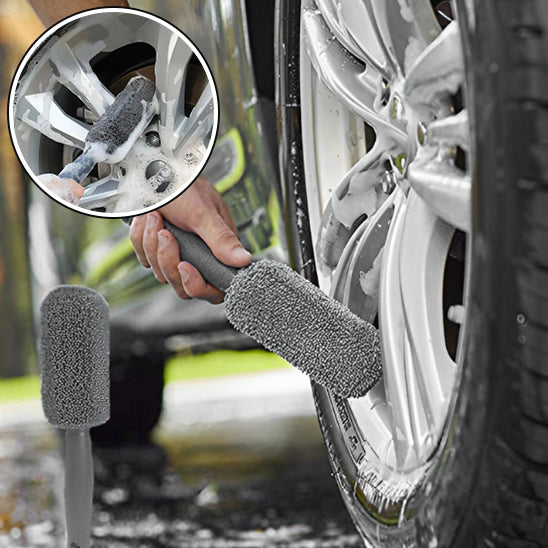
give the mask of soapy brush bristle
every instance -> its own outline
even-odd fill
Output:
[[[86,145],[97,143],[105,145],[105,150],[108,155],[112,155],[130,140],[132,134],[136,128],[144,129],[143,125],[147,118],[147,113],[155,97],[156,88],[154,82],[142,76],[136,76],[130,80],[126,86],[118,95],[114,101],[105,111],[102,117],[92,126],[86,138]]]

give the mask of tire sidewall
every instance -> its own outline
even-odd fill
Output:
[[[493,350],[500,346],[501,333],[493,319],[495,317],[492,288],[494,268],[490,253],[492,244],[474,234],[471,253],[472,261],[467,335],[461,374],[441,442],[424,481],[405,510],[405,518],[398,527],[381,525],[356,499],[353,486],[358,476],[358,470],[342,435],[331,399],[323,388],[315,385],[314,393],[320,425],[326,444],[329,458],[344,501],[360,533],[366,539],[403,546],[415,539],[417,547],[472,547],[473,526],[462,527],[470,518],[475,491],[484,472],[484,449],[489,444],[488,421],[494,398],[493,378],[502,378]],[[465,50],[468,88],[476,90],[477,86],[489,89],[494,84],[487,82],[489,75],[482,71],[486,81],[478,82],[478,56],[483,55],[482,66],[489,65],[489,48],[478,49],[478,44],[472,35],[466,16],[466,0],[458,0],[459,17],[465,20],[461,28]],[[299,227],[300,248],[295,250],[294,265],[314,264],[310,251],[312,240],[309,226],[303,222]],[[490,121],[486,116],[476,121],[475,108],[471,108],[475,133],[473,141],[489,127]],[[492,167],[485,163],[484,155],[473,154],[474,158],[482,158],[482,165],[475,168],[474,187]],[[300,190],[287,184],[292,182],[289,177],[286,182],[286,195],[295,197],[304,185],[301,180]],[[475,202],[473,209],[475,228],[482,213]],[[291,75],[293,79],[289,87],[298,89],[298,75],[295,70]],[[478,98],[471,93],[467,98],[467,105],[477,105]],[[294,144],[295,124],[292,118],[291,138],[286,140]],[[296,24],[285,18],[286,25]],[[315,272],[306,276],[313,280]],[[492,117],[496,116],[496,110],[492,109]]]

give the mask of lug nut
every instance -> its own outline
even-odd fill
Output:
[[[386,106],[388,103],[390,96],[391,92],[389,84],[385,79],[382,79],[381,83],[380,94],[380,102],[382,106]]]
[[[397,182],[397,176],[394,170],[392,162],[390,160],[386,160],[384,164],[385,169],[384,173],[382,177],[381,184],[382,191],[386,194],[390,194],[395,189]]]
[[[158,194],[165,191],[171,183],[173,174],[170,166],[165,162],[161,160],[153,160],[147,167],[145,171],[145,176],[148,182]]]
[[[465,310],[464,306],[460,305],[453,305],[448,308],[447,315],[448,320],[459,325],[460,325],[464,322],[465,314]]]
[[[161,143],[160,137],[158,133],[154,131],[151,131],[146,134],[145,138],[148,145],[154,147],[158,147],[162,144]]]

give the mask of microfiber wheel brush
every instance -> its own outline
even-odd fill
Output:
[[[285,265],[270,260],[260,260],[240,270],[225,265],[217,260],[206,245],[198,236],[182,231],[165,220],[165,226],[173,234],[179,245],[182,259],[193,264],[208,282],[226,292],[225,300],[227,317],[235,328],[251,337],[308,375],[311,379],[342,397],[359,397],[365,395],[380,379],[382,372],[379,336],[376,328],[354,314],[342,304],[330,298],[319,289]]]
[[[136,76],[131,79],[126,86],[117,96],[112,104],[107,107],[104,114],[91,128],[86,137],[84,151],[76,160],[69,164],[60,172],[59,177],[74,180],[79,183],[87,176],[98,162],[116,163],[124,159],[131,148],[158,110],[158,105],[155,95],[156,90],[154,82],[142,76]]]
[[[50,292],[42,303],[39,356],[40,363],[42,403],[45,416],[52,425],[65,431],[65,493],[67,544],[68,548],[89,548],[90,538],[93,488],[93,466],[89,428],[105,423],[109,418],[110,411],[109,388],[109,328],[108,305],[100,295],[90,289],[79,286],[59,286]]]

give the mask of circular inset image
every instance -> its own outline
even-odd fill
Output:
[[[218,128],[218,99],[214,81],[207,63],[192,42],[176,28],[160,18],[139,10],[128,8],[102,8],[79,13],[62,21],[45,32],[26,53],[16,72],[10,93],[8,114],[11,137],[20,161],[39,187],[62,204],[83,213],[104,217],[122,217],[139,215],[165,205],[188,187],[200,173],[212,150]]]

